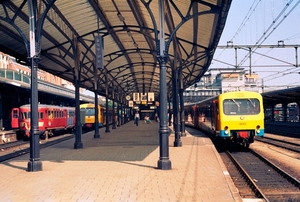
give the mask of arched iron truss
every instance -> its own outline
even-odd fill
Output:
[[[105,76],[109,78],[109,95],[111,95],[114,87],[118,89],[119,94],[130,95],[134,92],[154,92],[157,99],[159,92],[159,77],[160,71],[157,57],[159,49],[158,28],[158,1],[148,0],[128,0],[124,1],[110,0],[89,0],[85,1],[79,0],[66,1],[54,0],[36,0],[37,6],[38,26],[42,26],[41,40],[38,46],[40,60],[38,68],[58,76],[69,81],[74,82],[75,57],[74,46],[78,46],[80,53],[80,86],[94,92],[95,87],[94,76],[95,46],[94,37],[99,34],[104,38],[104,69],[97,71],[98,84],[97,93],[106,96]],[[167,92],[172,93],[172,68],[176,68],[181,73],[183,88],[187,88],[197,82],[208,69],[225,24],[231,0],[165,0],[165,23],[166,27],[165,34],[167,59]],[[26,0],[0,0],[0,51],[11,55],[22,61],[27,61],[29,44],[28,6]]]

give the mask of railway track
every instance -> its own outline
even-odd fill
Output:
[[[276,147],[280,147],[288,150],[291,151],[295,152],[300,153],[300,144],[295,143],[287,141],[276,139],[268,137],[258,138],[256,136],[255,141],[259,141],[265,143],[276,146]]]
[[[28,143],[29,145],[29,142],[23,141],[19,140],[21,141],[16,141],[10,142],[3,144],[0,145],[0,149],[2,152],[13,148],[19,148],[27,145]]]
[[[300,201],[300,182],[295,178],[284,171],[257,153],[251,150],[245,150],[247,151],[233,152],[226,151],[227,159],[222,155],[225,165],[230,166],[227,168],[241,195],[244,198],[258,198],[262,199],[266,201],[278,202],[285,201]],[[233,164],[234,166],[237,169],[233,169]]]
[[[0,157],[0,162],[4,162],[5,161],[19,156],[24,155],[30,152],[30,142],[28,141],[15,141],[17,142],[6,143],[8,144],[1,145],[0,150],[1,148]],[[74,138],[74,135],[70,134],[66,134],[64,135],[53,137],[47,140],[40,140],[40,149],[50,146],[69,139]]]

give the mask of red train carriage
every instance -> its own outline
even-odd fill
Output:
[[[63,130],[74,129],[76,123],[75,120],[75,107],[69,107],[49,105],[39,104],[38,109],[38,128],[41,135],[42,136],[46,137],[54,135],[54,132]],[[12,118],[11,122],[12,124],[12,128],[18,128],[21,136],[30,137],[30,119],[31,115],[30,110],[30,104],[21,106],[20,108],[13,108],[11,116]]]

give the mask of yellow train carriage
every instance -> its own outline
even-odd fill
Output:
[[[254,141],[254,136],[264,137],[264,119],[263,100],[261,94],[254,92],[240,91],[238,92],[232,92],[221,94],[218,98],[219,116],[217,120],[218,121],[217,134],[222,138],[230,138],[247,146]]]
[[[85,103],[87,104],[81,104],[80,107],[81,110],[85,110],[85,123],[83,127],[87,129],[91,129],[95,127],[95,116],[96,112],[95,108],[95,104],[89,103]],[[104,114],[105,108],[99,105],[98,106],[98,119],[99,127],[102,127],[105,123]]]
[[[190,124],[194,126],[210,133],[213,138],[224,140],[231,140],[231,141],[243,144],[248,147],[250,143],[254,143],[254,136],[264,137],[264,113],[262,96],[257,92],[239,91],[237,92],[230,92],[221,94],[195,104],[185,106],[185,110],[186,124]]]

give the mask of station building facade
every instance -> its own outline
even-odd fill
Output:
[[[29,84],[30,82],[31,69],[27,66],[22,64],[22,62],[19,62],[13,57],[4,53],[0,52],[0,77],[1,77],[22,82]],[[76,90],[73,84],[59,77],[42,70],[38,69],[38,79],[45,82],[72,90]],[[83,89],[80,89],[81,93]]]
[[[260,92],[259,81],[258,74],[254,73],[249,74],[244,68],[210,68],[204,75],[199,82],[192,86],[186,89],[183,94],[185,104],[186,103],[191,103],[206,99],[217,95],[223,93],[233,91],[245,91],[243,90],[249,91]]]

